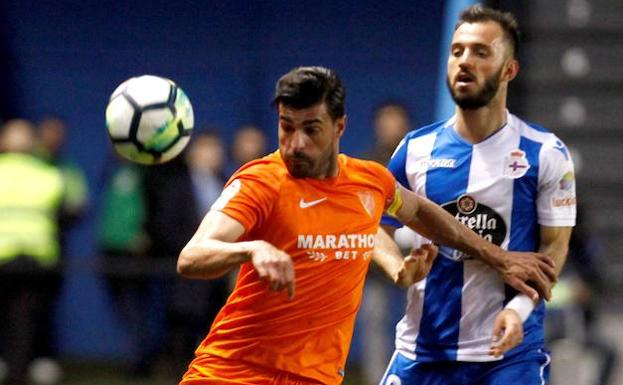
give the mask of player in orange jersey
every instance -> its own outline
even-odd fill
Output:
[[[229,384],[341,384],[356,313],[360,305],[363,285],[369,262],[373,259],[399,284],[407,285],[425,276],[436,253],[434,246],[425,246],[403,261],[395,244],[379,226],[381,215],[388,212],[435,242],[451,245],[485,261],[498,270],[507,283],[531,296],[541,294],[548,298],[553,272],[552,260],[544,254],[507,252],[481,238],[437,205],[404,189],[383,166],[374,162],[355,159],[339,153],[339,142],[346,125],[344,110],[345,90],[335,72],[321,67],[301,67],[286,73],[277,84],[275,102],[279,117],[279,151],[245,165],[232,176],[225,189],[179,257],[178,272],[188,277],[206,279],[219,277],[238,265],[240,270],[234,290],[214,322],[208,335],[196,351],[196,357],[181,381],[183,385]],[[535,284],[536,290],[526,284],[528,280]]]

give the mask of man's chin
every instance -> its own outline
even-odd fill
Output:
[[[305,178],[310,176],[311,167],[309,165],[302,163],[297,163],[293,164],[287,162],[286,165],[289,173],[292,177],[297,178]]]
[[[477,95],[464,94],[460,95],[454,94],[453,99],[456,105],[460,108],[464,110],[474,110],[478,109],[487,105],[488,101],[481,100],[483,99]]]

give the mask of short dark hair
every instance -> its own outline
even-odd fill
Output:
[[[277,106],[281,104],[297,109],[301,109],[309,107],[321,102],[325,103],[329,114],[333,120],[344,116],[345,112],[345,100],[346,92],[342,82],[335,71],[324,67],[316,66],[310,67],[297,67],[281,77],[277,83],[273,104]]]
[[[511,57],[516,58],[519,47],[520,35],[518,23],[514,15],[509,12],[504,12],[479,4],[475,4],[464,10],[462,12],[459,17],[459,20],[455,26],[455,32],[463,23],[474,23],[492,21],[498,23],[504,32],[511,47]]]

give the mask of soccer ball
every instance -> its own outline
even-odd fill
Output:
[[[137,77],[130,78],[117,87],[111,95],[106,111],[106,123],[109,135],[117,152],[123,157],[135,162],[148,165],[163,163],[173,158],[181,152],[188,143],[193,128],[194,118],[192,106],[186,94],[171,80],[151,75],[144,75]]]

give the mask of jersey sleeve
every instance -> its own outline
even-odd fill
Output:
[[[398,183],[407,188],[409,185],[406,174],[405,167],[407,154],[408,142],[405,137],[397,147],[390,160],[387,167]],[[402,223],[396,219],[387,214],[384,214],[381,221],[381,225],[387,225],[395,227],[402,227]],[[396,187],[394,183],[393,189],[395,193]]]
[[[384,205],[384,209],[386,209],[390,206],[393,201],[395,197],[396,187],[396,181],[393,175],[383,165],[379,164],[374,164],[378,169],[378,173],[380,181],[380,185],[383,191],[385,200]]]
[[[220,211],[238,221],[245,227],[245,235],[254,229],[266,222],[269,216],[277,197],[279,183],[278,179],[275,175],[268,172],[261,166],[253,167],[238,172],[232,176],[226,185],[219,198],[212,205],[211,210],[215,210]]]
[[[562,141],[557,139],[544,144],[540,154],[540,163],[538,183],[538,194],[537,203],[538,223],[543,226],[559,227],[562,226],[574,226],[576,217],[576,192],[574,170],[573,162],[567,148]]]

